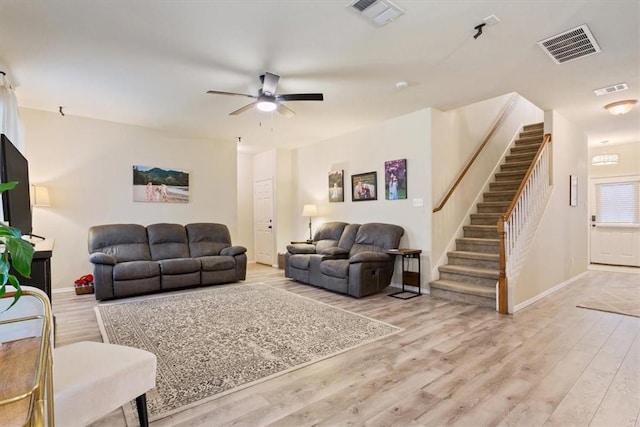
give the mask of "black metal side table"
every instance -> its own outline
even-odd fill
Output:
[[[387,254],[402,257],[402,290],[388,295],[388,296],[404,300],[416,297],[421,295],[420,279],[421,275],[421,266],[420,255],[423,250],[415,249],[391,249],[386,251]],[[417,260],[417,271],[408,271],[411,260]],[[405,285],[410,286],[418,287],[418,292],[405,290]],[[410,294],[407,296],[402,296],[399,294]]]

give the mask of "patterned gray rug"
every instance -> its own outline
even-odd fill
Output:
[[[397,327],[262,284],[236,284],[177,294],[151,297],[99,305],[95,308],[104,341],[144,349],[157,355],[158,360],[157,387],[147,394],[150,421],[157,420],[262,380],[288,372],[400,331]],[[124,408],[128,425],[138,425],[134,403]]]

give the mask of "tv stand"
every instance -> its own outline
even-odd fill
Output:
[[[14,274],[18,279],[21,285],[26,285],[35,287],[44,291],[48,296],[51,302],[51,260],[53,249],[54,241],[45,239],[34,244],[34,248],[35,250],[31,266],[31,277],[27,278],[19,274],[15,270],[11,269],[11,274]]]

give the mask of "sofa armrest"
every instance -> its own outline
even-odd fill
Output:
[[[377,252],[361,252],[356,254],[349,259],[350,264],[366,262],[386,262],[391,261],[391,257],[385,253]]]
[[[328,247],[330,248],[325,248],[317,253],[321,254],[319,255],[324,255],[332,258],[333,259],[341,259],[348,258],[349,252],[347,249],[339,247]]]
[[[223,249],[220,251],[220,255],[227,256],[234,256],[246,253],[247,249],[245,247],[241,246],[232,246]]]
[[[316,253],[316,249],[315,245],[311,244],[290,244],[292,245],[287,245],[287,249],[289,253],[294,254],[314,254]]]
[[[113,257],[107,254],[100,252],[95,252],[90,255],[89,261],[94,264],[116,265],[116,259]]]

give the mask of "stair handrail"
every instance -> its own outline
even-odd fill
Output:
[[[551,142],[551,134],[545,134],[543,141],[540,146],[536,154],[519,187],[509,207],[502,217],[502,221],[504,222],[509,220],[511,216],[519,198],[524,190],[525,186],[531,175],[537,163],[543,152],[546,145]]]
[[[551,134],[545,134],[543,140],[522,180],[520,185],[507,210],[498,221],[497,225],[499,238],[499,268],[498,291],[498,311],[503,314],[508,314],[508,290],[507,267],[507,258],[506,241],[505,236],[507,232],[507,223],[511,218],[518,203],[523,194],[528,182],[531,177],[547,147],[552,139]]]
[[[517,94],[514,94],[509,101],[498,118],[494,123],[482,142],[478,147],[473,155],[459,174],[458,176],[436,208],[432,209],[433,214],[443,209],[444,206],[457,188],[466,174],[489,141],[510,113],[519,97]]]

